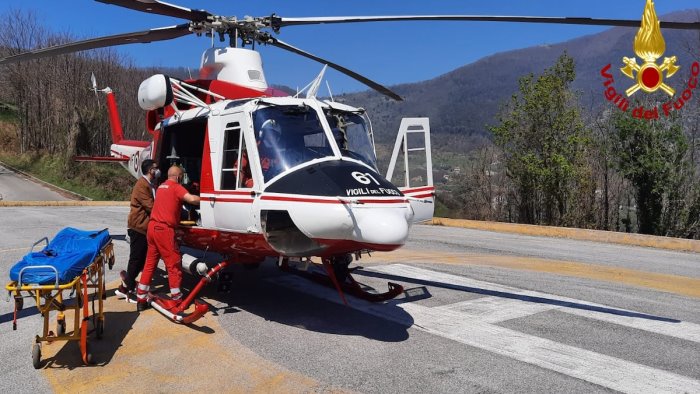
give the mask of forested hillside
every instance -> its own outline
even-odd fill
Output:
[[[486,126],[494,123],[499,107],[517,91],[519,78],[529,73],[539,74],[546,68],[552,65],[564,51],[575,60],[577,73],[576,78],[571,85],[572,89],[580,94],[579,103],[586,112],[595,112],[605,100],[603,94],[604,88],[600,70],[610,62],[617,76],[623,76],[616,70],[623,66],[622,57],[634,57],[633,42],[637,30],[630,28],[612,28],[601,33],[578,38],[574,40],[495,54],[428,81],[392,86],[395,91],[402,96],[404,102],[397,102],[371,91],[336,96],[337,100],[364,107],[370,113],[379,141],[392,142],[402,117],[413,116],[428,116],[431,120],[431,128],[434,134],[454,135],[437,138],[437,148],[462,151],[469,150],[481,142],[492,139]],[[682,69],[669,83],[681,84],[687,77],[693,59],[700,59],[698,55],[700,40],[697,32],[665,29],[663,33],[666,41],[666,56],[677,55]],[[700,11],[693,10],[664,16],[663,20],[688,21],[700,20]],[[620,88],[633,84],[628,79],[615,81]]]

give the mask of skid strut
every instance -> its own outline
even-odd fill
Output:
[[[200,300],[196,298],[202,288],[213,281],[219,271],[225,268],[229,263],[224,261],[209,269],[189,294],[186,299],[181,301],[177,300],[172,300],[166,297],[158,296],[153,296],[149,301],[150,305],[156,310],[174,322],[182,324],[189,324],[201,318],[208,310],[208,305]],[[193,312],[189,313],[184,312],[194,303],[195,307]]]
[[[285,258],[280,264],[280,268],[285,271],[306,278],[323,285],[335,288],[338,292],[344,304],[349,305],[344,294],[349,294],[361,299],[372,302],[383,302],[394,298],[403,293],[404,290],[402,286],[396,283],[388,282],[388,291],[383,293],[367,292],[360,283],[356,281],[350,273],[346,274],[342,281],[336,275],[333,265],[329,259],[323,259],[323,265],[326,275],[319,272],[308,270],[301,270],[289,265]],[[312,264],[318,266],[318,264]]]

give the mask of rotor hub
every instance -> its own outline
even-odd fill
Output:
[[[262,33],[261,30],[267,28],[272,28],[274,32],[279,32],[279,22],[282,19],[274,16],[259,18],[247,16],[239,20],[237,17],[227,17],[215,15],[211,15],[204,21],[190,21],[190,31],[200,36],[202,35],[211,36],[214,34],[218,34],[222,42],[227,35],[232,41],[232,46],[235,46],[234,39],[239,39],[245,44],[251,44],[255,42],[260,44],[264,44],[266,40],[259,39],[268,35],[270,33]],[[272,24],[276,20],[278,24]]]

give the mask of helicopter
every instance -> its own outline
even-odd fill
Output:
[[[372,301],[385,301],[404,293],[401,285],[389,282],[386,293],[369,292],[353,278],[351,264],[368,252],[397,250],[405,243],[412,225],[432,219],[436,192],[433,183],[428,119],[408,117],[402,121],[386,176],[380,175],[370,119],[362,108],[316,97],[327,66],[394,100],[402,98],[388,88],[349,69],[298,48],[277,38],[282,28],[319,24],[358,23],[393,21],[485,21],[601,25],[639,27],[639,20],[518,16],[445,15],[318,17],[285,18],[276,15],[242,18],[222,16],[154,0],[96,0],[105,3],[147,13],[164,15],[188,20],[180,25],[85,40],[31,51],[0,59],[1,64],[111,46],[169,40],[191,34],[228,40],[228,45],[204,50],[198,79],[181,80],[158,73],[142,82],[138,92],[138,103],[146,113],[146,127],[152,141],[125,140],[113,91],[109,88],[99,89],[93,76],[93,90],[105,93],[113,142],[109,158],[77,158],[84,160],[120,162],[136,179],[141,176],[140,164],[147,159],[155,160],[162,169],[177,164],[184,169],[187,188],[202,198],[198,208],[188,210],[175,233],[183,250],[182,269],[202,278],[181,304],[170,303],[166,298],[155,297],[150,304],[174,322],[191,323],[207,313],[208,306],[196,298],[200,290],[233,263],[254,268],[266,259],[276,259],[280,268],[336,288],[344,302],[346,293]],[[324,64],[323,70],[305,89],[305,96],[288,94],[268,86],[257,45],[273,46]],[[408,155],[414,151],[424,152],[427,173],[421,184],[413,181],[409,174]],[[391,182],[399,155],[404,154],[404,186]],[[700,22],[660,22],[663,28],[699,29]],[[408,143],[408,135],[422,132],[424,145],[418,148]],[[312,262],[312,258],[321,258],[321,264]]]

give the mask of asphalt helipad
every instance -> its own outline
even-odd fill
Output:
[[[698,253],[439,226],[415,226],[405,249],[363,257],[355,276],[362,282],[381,291],[389,280],[405,286],[407,293],[388,303],[372,304],[350,297],[346,307],[335,291],[279,271],[271,262],[252,272],[234,266],[231,293],[204,292],[213,311],[191,326],[175,325],[151,309],[138,315],[133,305],[112,297],[118,270],[125,266],[129,248],[124,240],[127,206],[83,206],[79,207],[0,207],[0,271],[6,272],[36,238],[51,236],[66,225],[87,229],[109,228],[114,240],[118,266],[108,273],[109,290],[105,338],[91,341],[95,365],[83,366],[76,344],[53,343],[44,347],[42,369],[33,370],[29,349],[42,321],[28,299],[17,330],[12,332],[12,302],[0,302],[0,354],[2,358],[0,388],[14,392],[294,392],[700,392],[700,259]]]

